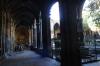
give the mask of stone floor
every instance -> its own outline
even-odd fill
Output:
[[[100,66],[100,61],[93,61],[95,62],[87,63],[88,64],[83,64],[83,66]],[[100,60],[100,55],[97,55],[97,60]]]
[[[42,57],[34,52],[33,51],[25,50],[26,51],[16,52],[10,54],[6,54],[6,56],[5,60],[2,61],[2,63],[0,63],[0,66],[60,66],[60,63],[50,58],[44,57]],[[100,61],[91,63],[85,64],[81,65],[83,66],[100,66]]]
[[[84,66],[100,66],[100,61],[91,63],[85,64],[82,65]]]
[[[44,57],[42,57],[34,52],[26,50],[25,51],[19,52],[8,54],[6,54],[6,58],[1,64],[0,62],[0,66],[60,66],[60,63],[50,58]]]

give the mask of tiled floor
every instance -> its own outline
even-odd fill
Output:
[[[40,56],[34,52],[26,50],[26,51],[19,52],[15,53],[13,53],[10,55],[6,55],[6,60],[5,58],[4,62],[1,63],[0,66],[60,66],[60,63],[52,59],[48,58],[44,57],[46,58],[44,58]]]

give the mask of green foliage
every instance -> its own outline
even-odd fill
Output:
[[[95,22],[96,26],[99,27],[100,27],[100,12],[96,12],[92,13],[95,14],[91,17],[93,18],[93,22]]]
[[[100,0],[91,0],[88,6],[90,14],[89,18],[92,18],[92,23],[93,21],[96,25],[96,26],[100,28]]]
[[[84,31],[90,30],[89,29],[89,27],[87,21],[88,18],[84,17],[83,16],[84,21],[83,19],[83,27]]]
[[[87,11],[84,11],[82,16],[83,18],[83,27],[84,31],[85,31],[89,30],[88,22],[89,14]]]

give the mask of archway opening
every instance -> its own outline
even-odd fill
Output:
[[[50,10],[50,21],[51,35],[51,51],[52,49],[51,54],[52,58],[59,60],[60,60],[60,53],[61,47],[60,44],[61,44],[60,40],[61,42],[60,37],[60,21],[59,8],[59,2],[57,2],[53,4]]]
[[[16,27],[15,30],[15,46],[14,44],[15,51],[21,50],[19,51],[23,50],[28,49],[29,43],[29,35],[28,28],[27,27],[23,25],[20,25]],[[17,48],[20,47],[22,48]]]
[[[83,33],[84,37],[84,41],[81,43],[83,44],[81,50],[82,50],[81,54],[82,52],[82,62],[85,63],[83,62],[88,62],[96,60],[100,60],[99,58],[100,52],[100,1],[98,0],[86,0],[82,11],[83,25],[83,29],[84,29]]]

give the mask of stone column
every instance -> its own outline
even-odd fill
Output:
[[[33,44],[30,42],[32,42],[31,39],[32,41],[31,36],[32,36],[31,31],[31,27],[29,25],[29,31],[28,29],[29,33],[29,45]]]
[[[3,52],[4,54],[6,51],[6,41],[5,43],[6,37],[6,12],[4,10],[2,13],[2,40]]]
[[[6,52],[8,52],[8,46],[7,48],[8,45],[8,41],[7,43],[8,37],[7,33],[9,32],[7,32],[8,28],[8,13],[6,13],[6,21],[5,32],[5,40]]]
[[[7,14],[8,13],[4,12],[4,16],[3,29],[4,32],[3,33],[3,39],[4,47],[4,51],[6,54],[6,24]]]
[[[36,22],[37,32],[37,48],[40,49],[40,26],[39,17],[36,18]]]
[[[39,16],[40,28],[40,49],[43,49],[42,38],[42,21],[41,10]]]
[[[34,23],[33,32],[33,39],[34,37],[33,42],[34,42],[33,47],[36,48],[37,48],[37,30],[36,23],[36,19],[34,19]]]
[[[33,40],[32,36],[33,36],[32,32],[33,32],[32,28],[33,28],[31,24],[31,44],[32,46]]]
[[[13,52],[15,49],[15,21],[13,21]]]
[[[11,41],[12,43],[11,38],[11,18],[9,13],[7,14],[8,22],[7,27],[8,25],[7,29],[7,33],[8,39],[7,37],[8,40],[7,45],[8,53],[10,53],[12,49],[12,46]]]
[[[81,7],[78,6],[81,6],[82,6],[83,2],[83,0],[59,0],[60,8],[60,18],[61,22],[60,20],[61,26],[61,66],[81,66],[80,50],[80,46],[79,41],[80,41],[78,36],[77,35],[77,23],[78,21],[77,20],[79,19],[79,15],[77,14],[81,13],[79,11],[80,8],[81,9]],[[79,9],[78,8],[79,7]]]
[[[11,19],[10,15],[9,14],[8,12],[7,16],[8,20],[7,29],[7,34],[8,38],[7,36],[8,41],[7,44],[8,54],[11,50],[10,47],[11,49],[11,45],[10,34],[11,36],[10,31]]]
[[[14,51],[14,45],[15,41],[14,43],[15,39],[14,34],[15,33],[14,30],[15,32],[14,21],[11,17],[11,51]]]
[[[79,3],[81,4],[78,4],[77,9],[77,15],[78,13],[77,17],[78,15],[77,20],[77,30],[78,38],[80,45],[80,46],[84,46],[84,34],[83,33],[84,31],[82,21],[83,23],[82,14],[83,7],[85,0],[81,0],[83,1]]]
[[[1,44],[2,34],[1,32],[2,28],[2,12],[0,10],[0,58],[2,55],[2,42]]]
[[[4,27],[6,19],[5,18],[5,14],[6,16],[5,12],[4,7],[5,9],[4,5],[4,1],[2,0],[0,2],[0,7],[1,11],[0,9],[1,13],[1,26],[2,24],[1,29],[1,48],[2,46],[1,50],[1,54],[4,58],[5,50],[5,38],[4,33],[5,29],[4,31],[5,27],[4,29],[5,25]]]
[[[4,10],[2,13],[2,42],[3,46],[2,44],[3,48],[3,49],[4,54],[7,50],[6,40],[6,36],[7,32],[6,34],[7,29],[6,25],[8,24],[6,24],[7,20],[6,22],[7,18],[7,14]]]
[[[33,47],[33,38],[34,40],[33,35],[33,30],[34,28],[32,23],[32,28],[31,31],[32,29],[32,34],[31,39],[32,37],[32,43],[31,41]]]
[[[10,35],[11,33],[10,37],[11,41],[10,39],[11,43],[11,53],[13,50],[13,19],[11,17],[11,22],[10,31]]]
[[[2,23],[1,34],[1,40],[2,48],[2,52],[1,52],[3,56],[4,52],[4,48],[3,37],[4,29],[3,31],[4,27],[3,29],[4,23],[3,25],[4,19],[4,13],[2,9]]]
[[[43,51],[43,55],[44,57],[49,56],[50,56],[49,54],[49,50],[51,43],[50,45],[51,39],[50,41],[51,37],[50,34],[51,36],[50,28],[50,24],[49,11],[51,9],[48,9],[47,4],[46,7],[45,5],[41,11],[42,19],[42,37]]]

